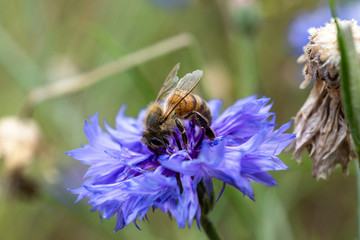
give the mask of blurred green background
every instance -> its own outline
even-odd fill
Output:
[[[188,33],[194,39],[188,46],[162,55],[106,78],[94,85],[72,94],[42,102],[35,107],[33,117],[39,124],[43,133],[42,152],[36,156],[36,160],[27,173],[38,184],[40,196],[29,200],[9,196],[5,194],[0,195],[0,239],[206,239],[193,222],[192,228],[178,229],[175,220],[171,221],[167,215],[157,210],[148,214],[149,222],[138,221],[141,231],[131,224],[114,234],[115,219],[101,223],[97,212],[91,212],[86,200],[74,204],[76,197],[66,189],[80,187],[86,167],[62,153],[80,146],[87,141],[83,131],[83,125],[88,116],[99,111],[101,120],[107,119],[112,126],[116,113],[123,104],[128,104],[127,115],[134,116],[155,98],[167,74],[177,62],[181,63],[180,76],[197,69],[203,69],[205,75],[196,91],[206,99],[223,98],[225,108],[239,98],[253,94],[264,95],[271,97],[279,126],[294,117],[311,90],[299,90],[298,86],[302,79],[300,66],[296,64],[296,56],[288,45],[286,36],[290,22],[302,10],[310,10],[318,6],[318,1],[304,0],[223,1],[219,0],[177,1],[152,1],[148,0],[118,1],[58,0],[54,1],[0,0],[0,117],[19,114],[29,91],[39,86],[95,69],[133,52],[182,33]],[[226,239],[356,239],[356,206],[355,177],[351,163],[349,175],[342,175],[340,168],[326,181],[316,181],[311,175],[311,161],[306,155],[299,166],[288,151],[282,154],[281,159],[291,168],[286,171],[272,173],[280,186],[271,188],[258,184],[254,184],[256,202],[252,201],[233,188],[228,186],[210,216],[222,236]],[[216,194],[222,185],[216,182]],[[0,166],[0,174],[5,175],[4,171]]]

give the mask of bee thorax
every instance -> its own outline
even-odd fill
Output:
[[[151,130],[154,131],[159,131],[162,124],[161,121],[163,113],[163,110],[161,106],[157,103],[153,103],[153,104],[149,106],[147,113],[144,119],[144,125],[145,129]]]

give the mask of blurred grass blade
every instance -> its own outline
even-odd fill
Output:
[[[0,25],[0,63],[20,86],[27,90],[31,89],[42,82],[43,76],[40,69],[31,57],[26,54],[23,50],[16,42],[12,36]]]
[[[345,112],[345,116],[349,125],[350,129],[355,145],[358,156],[359,158],[360,142],[360,64],[358,55],[355,46],[350,23],[339,23],[335,7],[337,1],[333,0],[329,0],[332,16],[335,20],[336,25],[338,34],[337,33],[340,54],[341,58],[341,80],[342,100],[344,107]]]
[[[336,0],[329,0],[330,8],[332,17],[333,17],[335,20],[337,16],[336,7]]]
[[[94,25],[94,26],[89,33],[105,51],[115,59],[125,56],[128,53],[122,45],[122,44],[117,41],[110,33],[105,30],[102,26]],[[148,79],[147,75],[142,72],[138,65],[132,69],[127,72],[132,78],[135,85],[141,92],[146,101],[149,102],[153,100],[153,97],[156,93],[156,91]]]
[[[357,187],[357,220],[358,221],[357,223],[358,233],[357,231],[358,237],[359,240],[360,238],[360,174],[359,161],[357,160],[356,159],[355,164],[356,177]],[[357,154],[359,156],[360,156],[358,151]]]
[[[360,64],[353,40],[351,25],[347,23],[342,24],[336,21],[338,32],[338,36],[339,48],[341,55],[341,78],[342,98],[344,106],[346,118],[348,122],[354,142],[357,148],[360,149]]]
[[[336,23],[338,32],[338,38],[339,48],[341,55],[341,77],[342,99],[345,112],[345,116],[349,125],[352,137],[354,141],[356,154],[359,159],[355,161],[357,184],[357,202],[358,232],[358,239],[360,239],[360,174],[359,169],[360,149],[360,65],[359,61],[353,40],[351,26],[350,24],[340,24],[336,19]]]
[[[94,24],[94,26],[89,30],[89,34],[101,47],[108,54],[112,57],[114,58],[118,58],[126,54],[126,53],[125,49],[123,49],[117,39],[114,38],[104,27],[100,25]]]
[[[341,56],[341,79],[342,101],[344,106],[345,116],[348,123],[355,146],[355,151],[359,160],[355,161],[357,185],[357,229],[358,239],[360,240],[360,173],[359,169],[360,151],[360,64],[357,52],[355,46],[352,34],[351,23],[340,23],[336,17],[335,4],[335,0],[330,0],[331,11],[336,23],[338,35],[337,33],[340,54]]]
[[[88,72],[83,73],[77,76],[65,78],[37,88],[30,92],[24,102],[21,112],[21,116],[31,116],[33,110],[36,105],[43,101],[77,92],[95,84],[115,74],[129,69],[156,58],[190,46],[194,42],[192,34],[187,33],[181,33],[134,52],[126,55],[121,58],[103,65]]]

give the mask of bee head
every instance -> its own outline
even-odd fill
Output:
[[[153,151],[159,153],[164,152],[159,149],[166,150],[169,143],[168,138],[171,134],[171,131],[165,127],[164,128],[163,110],[162,106],[157,102],[150,104],[147,113],[144,119],[144,129],[143,136],[141,141],[146,145]]]
[[[167,138],[168,136],[168,134],[159,132],[160,133],[145,131],[141,140],[144,144],[148,146],[151,150],[155,150],[155,151],[160,148],[164,149],[165,150],[167,149],[167,145],[169,145],[169,142]]]

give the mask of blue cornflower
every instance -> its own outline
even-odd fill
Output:
[[[303,48],[309,41],[310,34],[308,33],[308,29],[313,28],[317,28],[321,27],[330,22],[331,18],[331,13],[329,5],[323,5],[312,11],[304,11],[298,15],[290,25],[288,33],[288,42],[295,52],[296,55],[299,55],[303,53]],[[360,8],[360,1],[353,1],[351,2],[343,3],[338,5],[337,9],[338,17],[343,20],[350,20],[354,19],[360,22],[360,14],[359,16]]]
[[[99,126],[98,113],[91,117],[89,122],[85,122],[84,130],[90,144],[66,153],[72,157],[90,166],[85,176],[86,179],[81,187],[70,191],[79,195],[77,201],[89,197],[89,204],[93,205],[93,210],[99,211],[103,218],[108,219],[117,214],[115,232],[132,222],[136,223],[137,218],[141,219],[146,218],[146,214],[149,209],[158,209],[174,217],[181,228],[185,227],[187,221],[189,227],[193,219],[197,219],[198,227],[203,208],[201,204],[204,199],[199,199],[199,184],[209,195],[213,195],[212,177],[224,182],[220,195],[227,184],[233,186],[252,199],[254,199],[254,193],[250,182],[257,182],[269,186],[277,185],[275,181],[267,171],[284,170],[288,168],[277,156],[296,136],[285,132],[290,127],[291,121],[275,130],[275,114],[270,111],[269,98],[257,98],[253,96],[238,101],[220,115],[221,101],[213,100],[208,103],[213,115],[212,128],[217,136],[214,141],[208,140],[204,135],[204,131],[191,121],[184,120],[185,127],[188,137],[188,151],[179,149],[175,143],[177,138],[181,139],[180,133],[175,129],[175,136],[169,138],[170,145],[168,154],[156,155],[141,142],[145,110],[141,110],[137,119],[125,115],[125,105],[121,108],[116,118],[115,128],[110,127],[105,121],[106,132]]]

